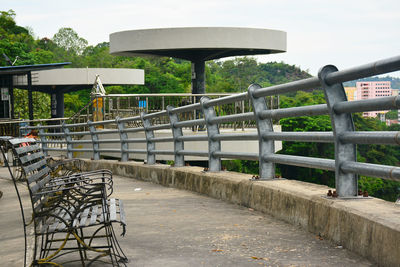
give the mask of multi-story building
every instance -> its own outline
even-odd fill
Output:
[[[389,81],[365,81],[361,82],[357,82],[356,84],[357,92],[357,100],[376,98],[379,97],[392,96],[391,82]],[[362,116],[369,117],[376,117],[378,113],[379,114],[383,114],[389,111],[385,110],[386,111],[383,111],[364,112]]]

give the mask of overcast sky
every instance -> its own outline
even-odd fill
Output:
[[[257,57],[261,62],[280,61],[298,66],[314,75],[322,65],[333,64],[342,69],[394,56],[400,55],[400,0],[303,0],[186,0],[73,0],[64,1],[46,0],[0,0],[0,10],[13,9],[17,15],[16,20],[18,25],[31,27],[38,38],[51,37],[62,27],[71,27],[92,45],[109,40],[109,33],[125,30],[170,27],[205,26],[250,27],[282,30],[287,32],[287,53],[262,56]],[[400,71],[390,74],[400,78]]]

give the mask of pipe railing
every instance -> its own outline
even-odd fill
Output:
[[[96,122],[81,123],[46,126],[29,126],[22,129],[38,129],[44,151],[63,151],[71,158],[74,152],[92,151],[94,159],[99,159],[102,153],[109,152],[121,153],[121,161],[128,161],[132,153],[147,154],[146,164],[155,164],[157,155],[173,155],[176,167],[185,166],[185,155],[208,158],[209,171],[216,172],[221,170],[221,159],[259,160],[260,180],[275,179],[275,164],[282,164],[335,171],[336,189],[339,197],[356,197],[358,192],[357,183],[358,175],[365,175],[400,181],[400,167],[356,162],[356,144],[377,144],[400,145],[400,132],[356,132],[351,113],[377,110],[400,109],[400,97],[386,97],[348,102],[342,83],[347,81],[385,73],[400,70],[400,56],[341,71],[330,65],[323,67],[317,77],[264,88],[254,84],[249,87],[248,92],[212,99],[203,95],[200,102],[178,107],[169,106],[164,110],[149,114],[143,113],[139,116]],[[274,132],[271,120],[288,117],[313,116],[330,115],[333,132]],[[335,143],[335,159],[329,159],[279,154],[275,154],[274,140],[286,141]],[[270,109],[265,97],[303,90],[314,90],[323,89],[325,96],[326,104],[278,109],[274,110]],[[244,120],[255,120],[257,128],[257,133],[225,134],[218,129],[221,123],[242,121]],[[228,141],[259,141],[259,153],[249,153],[245,151],[229,152],[222,150],[221,142]],[[247,100],[251,102],[251,111],[237,114],[217,114],[216,110],[219,106]],[[205,126],[206,133],[192,136],[183,136],[182,127]],[[186,142],[197,142],[199,141],[208,142],[203,151],[186,150],[184,146]],[[181,114],[187,112],[195,112],[201,110],[202,117],[194,119],[184,120]],[[166,142],[173,144],[173,149],[168,150],[157,149],[157,144]],[[157,137],[157,131],[171,129],[171,137]],[[120,147],[110,149],[102,148],[100,144],[121,143]],[[106,124],[115,124],[118,130],[113,131],[101,129]],[[128,133],[144,132],[144,138],[130,138]],[[91,143],[92,148],[74,148],[74,144]],[[106,135],[112,133],[119,133],[120,139],[107,139]],[[131,122],[140,122],[143,126],[131,128],[126,126]],[[65,146],[57,148],[48,148],[48,143],[65,144]],[[138,143],[145,144],[146,149],[131,149]],[[161,119],[170,122],[155,126],[154,121]],[[83,135],[91,136],[91,140],[74,140]],[[53,133],[48,131],[58,127],[59,132]],[[73,132],[73,128],[90,130]],[[61,137],[65,139],[51,140],[52,137]]]

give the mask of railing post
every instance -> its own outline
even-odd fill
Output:
[[[176,152],[183,150],[184,150],[184,142],[177,139],[182,136],[183,136],[183,132],[181,127],[175,127],[174,124],[179,121],[178,114],[171,113],[171,111],[174,107],[169,105],[167,108],[168,114],[170,121],[171,128],[174,141],[174,166],[179,167],[181,167],[185,165],[184,160],[184,155],[180,155]]]
[[[73,154],[71,150],[72,150],[72,142],[71,144],[72,139],[71,137],[69,128],[65,126],[65,122],[63,122],[61,126],[64,134],[64,138],[66,142],[67,152],[67,157],[68,159],[72,159],[73,158]]]
[[[129,147],[127,142],[128,136],[128,135],[125,131],[125,123],[120,121],[120,117],[117,116],[115,120],[117,125],[120,137],[121,149],[121,161],[124,162],[128,161],[129,159],[129,155],[128,151]]]
[[[196,115],[197,113],[196,109],[194,109],[193,112],[193,120],[197,119]],[[196,126],[193,126],[192,129],[193,132],[197,132],[198,128],[197,124]],[[193,104],[197,103],[196,102],[196,97],[193,96]]]
[[[241,102],[242,115],[244,112],[245,114],[245,104],[243,99]],[[242,127],[242,131],[245,131],[245,121],[242,121],[241,123]]]
[[[257,127],[259,142],[259,173],[260,179],[266,180],[275,178],[275,164],[266,160],[266,156],[274,154],[275,151],[274,142],[273,140],[265,140],[263,137],[263,133],[269,132],[273,132],[273,126],[272,119],[261,119],[259,115],[261,112],[268,109],[265,97],[254,97],[254,92],[262,87],[257,84],[251,84],[248,89],[248,95],[252,105],[255,116]]]
[[[88,126],[91,136],[93,148],[93,160],[100,160],[100,152],[98,151],[99,149],[99,141],[98,136],[96,133],[96,127],[94,126],[92,121],[89,121],[87,122]]]
[[[214,107],[207,107],[206,103],[211,99],[205,96],[200,99],[200,102],[204,116],[206,124],[208,137],[208,142],[209,164],[209,171],[221,171],[221,161],[219,157],[214,157],[213,153],[221,151],[221,144],[219,140],[217,141],[213,140],[213,137],[219,133],[219,129],[218,124],[211,123],[211,119],[216,117],[216,113]]]
[[[349,143],[341,143],[339,139],[340,135],[346,132],[350,132],[355,130],[353,120],[351,114],[347,113],[340,114],[336,114],[333,108],[337,103],[347,101],[347,98],[342,83],[330,84],[326,83],[325,79],[328,74],[338,71],[337,67],[330,65],[321,68],[318,74],[319,79],[322,86],[323,87],[328,108],[330,114],[332,127],[335,141],[334,140],[335,148],[335,178],[336,190],[339,197],[356,197],[358,188],[357,177],[355,174],[342,172],[340,168],[343,162],[356,162],[356,145]]]
[[[153,130],[148,130],[148,127],[152,126],[150,120],[144,118],[145,112],[141,112],[141,117],[143,125],[145,132],[146,141],[147,149],[147,164],[151,165],[156,163],[155,156],[156,155],[149,151],[155,150],[155,143],[150,140],[153,138],[154,138],[154,134]]]
[[[43,125],[39,124],[38,123],[39,131],[38,129],[38,134],[40,138],[42,146],[42,150],[45,156],[48,156],[48,152],[47,147],[48,149],[47,142],[47,138],[45,136],[45,132],[43,128],[39,128]]]
[[[119,116],[120,102],[120,97],[117,97],[117,116]]]

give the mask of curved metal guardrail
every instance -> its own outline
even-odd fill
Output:
[[[156,164],[156,155],[174,155],[175,166],[184,166],[185,156],[207,157],[209,162],[209,170],[213,172],[221,171],[221,158],[232,159],[259,160],[260,179],[275,179],[275,163],[335,171],[336,189],[339,197],[357,197],[357,175],[365,175],[400,181],[400,167],[356,162],[356,144],[377,144],[400,145],[400,132],[359,132],[355,131],[351,113],[393,109],[400,109],[400,97],[396,96],[348,102],[343,87],[343,82],[400,70],[400,56],[394,57],[349,69],[340,71],[332,65],[325,66],[319,72],[318,76],[285,84],[263,88],[258,85],[251,85],[246,92],[215,99],[202,97],[201,102],[175,108],[169,105],[165,110],[149,114],[143,113],[139,116],[96,122],[42,126],[29,126],[24,129],[38,129],[44,151],[64,151],[70,159],[74,152],[92,152],[95,160],[100,159],[101,152],[121,152],[121,161],[128,161],[130,152],[147,154],[147,164]],[[335,159],[327,159],[278,154],[274,154],[274,140],[310,142],[330,142],[335,144]],[[333,132],[273,132],[272,120],[288,117],[311,116],[330,115]],[[265,97],[303,90],[313,90],[321,87],[325,94],[326,104],[269,110]],[[257,134],[248,133],[220,134],[219,124],[229,122],[238,122],[245,120],[255,120],[257,124]],[[221,142],[227,140],[236,141],[259,140],[259,153],[233,152],[225,152],[221,150]],[[214,108],[218,106],[245,100],[250,100],[254,111],[245,113],[217,116]],[[185,142],[208,141],[208,149],[203,151],[192,151],[183,149]],[[182,127],[206,126],[207,134],[184,137]],[[179,115],[185,112],[192,112],[198,109],[204,114],[203,118],[181,121]],[[158,150],[156,144],[161,142],[173,142],[174,150]],[[172,135],[166,138],[155,137],[155,130],[171,129]],[[168,124],[153,125],[151,120],[166,116],[169,120]],[[145,132],[145,138],[128,138],[128,133]],[[92,143],[92,149],[74,148],[73,144]],[[100,145],[106,143],[119,144],[120,148],[110,149],[101,148]],[[144,127],[126,128],[127,123],[141,121]],[[131,149],[130,144],[145,143],[147,149]],[[99,136],[119,133],[120,139],[99,138]],[[66,148],[49,148],[48,143],[65,144]],[[97,129],[107,124],[115,124],[117,129]],[[92,140],[75,140],[77,136],[90,135]],[[75,127],[87,127],[87,131],[70,131]],[[48,129],[58,129],[59,132],[49,133]],[[54,137],[62,138],[59,140],[50,140]]]

